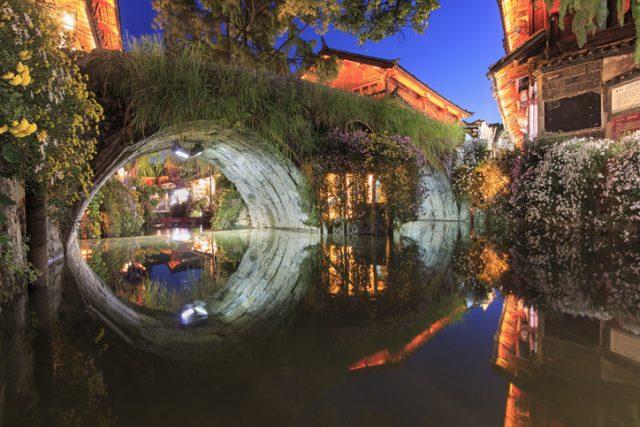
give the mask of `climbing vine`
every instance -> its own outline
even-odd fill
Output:
[[[559,5],[559,18],[560,28],[564,30],[564,19],[567,14],[573,15],[572,28],[572,32],[576,35],[578,43],[580,47],[584,46],[587,40],[588,35],[595,33],[599,27],[605,26],[609,13],[608,2],[601,0],[560,0]],[[623,23],[625,14],[631,10],[634,20],[637,32],[640,32],[640,0],[617,0],[617,5],[618,22]],[[553,6],[557,4],[557,0],[545,0],[548,10],[552,10]],[[640,63],[640,44],[636,44],[636,63]]]
[[[417,219],[427,190],[424,184],[424,179],[426,162],[424,154],[412,144],[410,138],[383,134],[370,134],[363,131],[345,132],[331,131],[322,145],[319,154],[313,159],[312,175],[317,201],[316,211],[320,213],[321,221],[331,226],[340,221],[363,220],[370,211],[371,204],[383,204],[382,214],[384,221],[389,228]]]
[[[50,8],[43,6],[34,0],[7,0],[0,3],[0,172],[2,176],[24,179],[31,184],[43,185],[48,191],[51,204],[60,207],[75,203],[91,183],[92,173],[89,163],[95,152],[96,125],[101,119],[102,109],[87,88],[85,79],[74,62],[69,49],[71,42],[61,31]],[[0,205],[5,206],[16,203],[5,195],[0,195]]]

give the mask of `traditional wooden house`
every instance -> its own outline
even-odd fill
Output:
[[[444,97],[401,66],[398,59],[385,59],[329,48],[323,41],[323,48],[319,53],[322,57],[335,59],[338,66],[337,76],[333,80],[323,83],[330,87],[375,99],[382,99],[386,97],[393,97],[400,100],[414,110],[432,119],[447,123],[456,123],[464,127],[462,120],[473,114]],[[322,194],[321,198],[327,200],[329,207],[328,218],[323,218],[330,230],[352,234],[358,233],[381,234],[386,232],[389,224],[383,225],[382,215],[386,205],[386,195],[374,171],[370,171],[365,177],[357,177],[351,174],[330,174],[325,178],[332,193],[338,188],[350,188],[355,194],[354,185],[358,180],[366,182],[366,205],[370,207],[370,215],[355,219],[351,201],[358,198],[350,193],[346,195],[347,200],[344,213],[334,207],[332,195]],[[316,74],[312,70],[302,76],[303,80],[318,82]],[[354,226],[350,228],[332,227],[337,224],[345,225],[344,220]]]
[[[94,49],[123,50],[123,45],[118,4],[117,0],[45,0],[46,5],[59,20],[64,30],[73,34],[76,49],[88,52]]]
[[[618,320],[599,320],[587,314],[583,316],[555,313],[547,316],[511,293],[504,298],[502,314],[494,340],[493,365],[509,382],[505,413],[504,427],[537,427],[579,425],[614,425],[613,420],[632,420],[630,424],[638,424],[637,400],[640,395],[640,375],[638,368],[640,361],[640,337],[623,329],[631,327]]]
[[[323,43],[323,48],[318,54],[328,58],[335,58],[338,64],[338,74],[335,79],[327,83],[328,86],[357,94],[378,99],[388,96],[396,96],[417,111],[436,120],[451,123],[457,123],[473,114],[457,105],[437,92],[401,66],[398,59],[385,59],[348,52],[330,48]],[[312,73],[307,73],[301,78],[313,81],[315,77]]]
[[[618,138],[628,131],[640,129],[640,73],[634,63],[633,53],[635,45],[636,33],[630,11],[630,0],[621,2],[623,10],[618,14],[618,0],[605,0],[609,11],[607,22],[600,22],[597,31],[588,37],[585,46],[579,47],[576,34],[572,32],[573,17],[567,14],[562,27],[559,21],[559,0],[549,11],[544,0],[498,0],[503,24],[506,56],[490,67],[489,77],[493,82],[494,95],[498,102],[505,127],[518,145],[548,134],[563,134],[569,136],[590,136]]]

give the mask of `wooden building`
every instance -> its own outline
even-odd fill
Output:
[[[49,7],[52,13],[58,18],[63,29],[72,33],[76,49],[88,52],[94,49],[123,50],[123,44],[118,4],[117,0],[45,0],[45,4]]]
[[[401,66],[398,59],[390,60],[328,48],[324,43],[319,55],[335,58],[338,64],[338,75],[328,86],[361,95],[379,99],[389,96],[396,96],[417,111],[433,119],[450,123],[457,123],[473,114],[457,105],[434,90]],[[307,73],[301,78],[313,81],[315,76],[311,73]]]
[[[517,145],[547,134],[561,134],[569,136],[589,136],[618,138],[627,132],[640,129],[640,75],[634,63],[633,54],[635,46],[636,32],[629,9],[630,0],[622,1],[624,20],[618,21],[617,0],[606,0],[609,12],[606,22],[601,22],[596,32],[589,36],[585,45],[579,48],[576,35],[571,31],[573,16],[566,15],[563,30],[560,25],[558,9],[559,1],[549,11],[544,0],[498,0],[504,31],[504,47],[507,54],[490,68],[489,75],[505,126]]]
[[[511,293],[504,298],[502,314],[495,337],[492,364],[509,382],[505,410],[504,427],[527,427],[636,425],[640,424],[639,400],[640,396],[640,337],[625,330],[630,327],[617,319],[601,320],[586,315],[580,316],[569,314],[552,313],[549,317]]]

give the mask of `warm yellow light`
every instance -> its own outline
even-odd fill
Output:
[[[68,31],[75,31],[76,27],[76,16],[74,12],[66,11],[62,11],[62,14],[61,19],[63,28]]]

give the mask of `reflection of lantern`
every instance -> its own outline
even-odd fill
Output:
[[[74,12],[64,10],[62,11],[61,20],[63,28],[67,31],[72,31],[72,32],[76,30],[76,24],[77,20],[76,17],[76,13]]]

